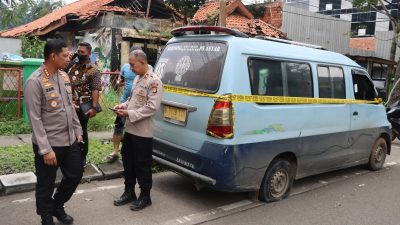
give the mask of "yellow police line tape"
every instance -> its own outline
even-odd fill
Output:
[[[207,97],[219,99],[224,99],[229,100],[233,102],[249,102],[253,103],[274,104],[378,104],[382,103],[382,98],[376,98],[372,101],[366,100],[342,99],[324,98],[315,98],[297,97],[275,96],[248,95],[233,94],[231,95],[223,95],[211,94],[203,92],[180,87],[173,86],[169,85],[163,85],[164,91],[177,94],[200,97]]]

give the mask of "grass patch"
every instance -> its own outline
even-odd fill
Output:
[[[31,144],[25,144],[21,145],[9,147],[0,147],[0,175],[10,174],[14,173],[33,172],[35,171],[34,164],[34,155]],[[95,139],[90,139],[89,146],[88,161],[96,165],[100,164],[105,162],[105,158],[108,154],[112,152],[113,146],[112,142],[103,141]],[[158,164],[154,164],[152,169],[153,173],[165,171],[165,169]]]
[[[112,129],[114,125],[114,121],[116,116],[115,113],[108,109],[108,108],[112,108],[116,105],[119,104],[119,98],[120,98],[117,92],[112,90],[107,90],[109,91],[105,94],[101,94],[99,100],[101,106],[103,110],[100,113],[96,114],[96,117],[89,119],[88,126],[88,131],[105,131],[110,130]]]
[[[31,144],[26,144],[22,145],[9,147],[0,147],[0,174],[20,173],[24,172],[35,171],[34,166],[34,155]],[[107,154],[109,154],[113,150],[112,143],[107,142],[103,142],[99,140],[91,139],[89,145],[88,160],[95,165],[105,162],[105,158]]]
[[[9,120],[5,118],[1,118],[0,121],[0,135],[6,136],[20,134],[28,134],[32,132],[32,130],[30,124],[26,123],[25,123],[23,119],[15,120]]]

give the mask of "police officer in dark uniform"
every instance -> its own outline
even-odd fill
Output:
[[[126,125],[121,152],[124,170],[125,184],[125,190],[121,197],[114,201],[114,205],[118,206],[133,202],[129,209],[136,211],[140,210],[152,204],[150,193],[152,186],[152,173],[151,169],[152,161],[153,136],[155,127],[154,116],[161,103],[163,91],[162,83],[158,76],[149,69],[146,54],[141,50],[135,50],[129,54],[129,63],[132,69],[137,75],[134,80],[133,87],[129,98],[126,102],[116,106],[117,114],[122,117],[126,117]],[[141,191],[137,200],[134,188],[137,182],[139,183]]]
[[[67,72],[71,82],[72,88],[74,105],[81,125],[83,130],[83,135],[84,145],[83,154],[84,164],[86,164],[86,159],[88,152],[88,144],[89,144],[87,128],[89,118],[92,118],[96,116],[96,109],[98,106],[99,97],[99,93],[101,90],[101,76],[100,72],[95,64],[91,63],[90,58],[92,48],[90,44],[86,42],[78,43],[77,55],[78,63],[73,64],[71,68],[69,68]],[[87,102],[91,102],[91,107],[86,113],[81,109],[80,105]]]
[[[78,145],[82,140],[82,130],[77,115],[73,106],[71,88],[69,78],[67,74],[61,70],[66,66],[69,61],[69,52],[65,43],[59,40],[51,40],[46,43],[44,49],[44,55],[45,61],[41,67],[34,72],[26,82],[24,94],[28,115],[33,131],[32,139],[35,156],[35,165],[37,178],[36,191],[36,202],[37,214],[41,216],[42,224],[47,225],[53,225],[53,215],[61,222],[65,224],[73,224],[73,218],[64,212],[64,205],[71,197],[79,183],[83,174],[81,149]],[[55,185],[56,173],[59,166],[63,174],[63,178],[53,197],[53,195]]]

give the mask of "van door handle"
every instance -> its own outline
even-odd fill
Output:
[[[356,110],[354,113],[353,111],[353,116],[358,116],[358,112]]]

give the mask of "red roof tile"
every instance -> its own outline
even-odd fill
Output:
[[[262,35],[279,38],[286,37],[285,33],[261,20],[254,19],[250,12],[249,16],[249,11],[243,7],[243,5],[240,0],[233,0],[228,2],[227,12],[230,13],[226,19],[226,26],[229,28],[238,30],[244,33],[249,34],[253,36],[258,35]],[[208,1],[196,12],[193,18],[193,23],[198,24],[206,24],[215,25],[218,21],[208,21],[212,18],[218,19],[219,9],[219,1]],[[231,9],[229,6],[235,7]]]
[[[102,7],[114,1],[115,0],[82,0],[64,6],[47,15],[29,23],[6,31],[0,34],[3,36],[18,36],[36,31],[41,30],[49,26],[53,23],[61,21],[63,17],[67,16],[69,14],[73,14],[77,15],[81,19],[89,18],[89,17],[94,16],[99,12]]]
[[[79,20],[86,20],[92,17],[96,17],[101,11],[114,12],[132,13],[131,9],[124,8],[117,6],[108,6],[116,0],[81,0],[76,2],[66,5],[43,17],[24,25],[7,30],[1,33],[0,36],[7,37],[13,37],[34,33],[38,34],[39,33],[43,34],[63,25],[63,24],[67,23],[66,17],[71,14],[79,17]],[[177,11],[172,9],[169,5],[165,7],[171,10],[179,17],[184,18]],[[163,0],[156,0],[157,4],[164,4]]]

